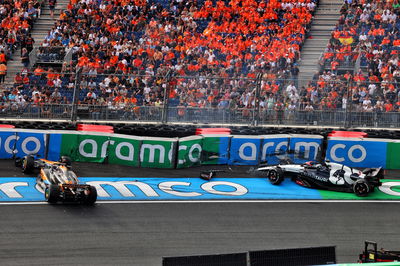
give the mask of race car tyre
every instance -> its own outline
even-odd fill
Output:
[[[30,155],[28,155],[24,157],[22,163],[22,169],[23,173],[28,174],[32,173],[34,169],[34,157]]]
[[[60,195],[60,189],[58,185],[52,184],[50,186],[45,189],[45,198],[47,202],[53,204],[58,202]]]
[[[284,179],[283,175],[282,175],[281,171],[273,169],[268,171],[268,178],[271,184],[275,185],[279,185]]]
[[[72,162],[71,158],[67,156],[61,156],[60,161],[61,163],[65,163],[67,166],[71,166]]]
[[[353,185],[353,190],[356,195],[360,197],[364,197],[367,196],[370,191],[370,187],[366,181],[361,179],[359,180],[357,180]]]
[[[90,192],[88,196],[86,198],[84,203],[88,205],[92,205],[96,202],[97,198],[97,191],[95,187],[94,186],[90,186],[89,190]]]

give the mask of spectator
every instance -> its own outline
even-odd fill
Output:
[[[54,12],[56,4],[56,0],[48,0],[48,4],[50,11],[51,18],[54,19]]]
[[[33,38],[32,39],[30,32],[27,37],[25,39],[25,46],[27,50],[28,54],[33,50],[34,42],[35,42]]]
[[[27,68],[29,65],[30,60],[29,59],[29,54],[27,48],[23,48],[22,50],[21,61],[24,67]]]
[[[0,64],[2,63],[6,64],[7,60],[7,57],[3,49],[2,51],[1,49],[0,54]]]
[[[0,83],[4,83],[5,82],[5,78],[7,74],[7,65],[4,63],[0,63]]]
[[[278,123],[281,124],[283,123],[284,115],[284,111],[285,107],[283,103],[282,103],[279,98],[275,104],[274,109],[276,113],[277,118],[276,118]]]

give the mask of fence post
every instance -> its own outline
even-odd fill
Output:
[[[77,107],[79,91],[80,81],[82,77],[82,68],[80,68],[76,71],[75,76],[75,80],[73,96],[72,106],[71,117],[71,121],[74,122],[77,120]]]
[[[262,82],[262,73],[258,73],[256,78],[255,81],[256,86],[255,91],[255,104],[253,112],[253,119],[252,123],[254,126],[258,126],[260,118],[260,94]]]
[[[344,127],[346,128],[350,128],[352,125],[352,99],[353,91],[352,93],[353,81],[353,76],[354,78],[353,74],[347,86],[347,101],[346,103]]]
[[[171,70],[170,68],[164,77],[164,82],[166,85],[164,89],[164,97],[163,101],[164,105],[163,104],[162,120],[161,122],[166,124],[167,122],[168,124],[168,117],[169,99],[169,95],[171,88],[170,84],[172,72],[172,68]]]

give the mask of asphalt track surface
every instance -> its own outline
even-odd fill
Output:
[[[173,256],[240,252],[256,250],[336,245],[338,262],[356,262],[358,254],[363,250],[363,240],[373,240],[386,249],[399,249],[400,229],[400,202],[389,203],[377,202],[369,203],[356,201],[348,203],[272,202],[231,202],[225,203],[221,202],[105,204],[100,203],[92,207],[76,205],[0,205],[0,265],[161,265],[162,256]],[[190,177],[197,177],[200,168],[193,170],[160,170],[89,164],[74,164],[77,173],[81,176]],[[12,161],[0,161],[0,176],[22,176],[21,171],[13,167]],[[243,167],[235,170],[232,177],[243,177],[248,175]]]

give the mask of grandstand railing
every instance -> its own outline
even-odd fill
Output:
[[[226,108],[196,108],[180,106],[164,108],[163,106],[105,105],[78,104],[76,110],[76,117],[77,121],[87,121],[91,120],[100,121],[122,121],[133,122],[137,121],[146,122],[162,122],[165,116],[168,122],[201,123],[263,125],[288,125],[311,126],[334,126],[343,127],[349,124],[353,127],[385,127],[396,128],[400,127],[400,112],[355,112],[347,113],[343,110],[315,110],[311,111],[297,110],[292,111],[284,110],[280,111],[274,110],[262,109],[256,112],[255,109],[241,108],[232,109]],[[69,120],[72,116],[73,109],[71,104],[12,104],[7,103],[0,103],[0,116],[3,118]]]
[[[120,121],[142,121],[166,123],[173,122],[266,125],[273,124],[355,127],[400,127],[398,81],[381,83],[366,81],[347,80],[342,75],[331,75],[326,81],[316,80],[311,80],[307,86],[300,88],[298,78],[290,75],[270,77],[261,73],[255,77],[203,76],[193,74],[192,76],[180,76],[171,70],[150,75],[128,75],[112,73],[105,74],[87,73],[83,67],[77,73],[54,72],[28,73],[29,83],[20,83],[11,88],[0,90],[0,117],[32,119],[60,119],[72,121],[93,120]],[[293,84],[297,88],[294,93],[289,84]],[[392,104],[392,109],[385,106],[388,101]],[[59,91],[55,93],[56,82]]]
[[[32,66],[36,65],[36,64],[38,60],[36,53],[37,55],[37,47],[34,47],[30,53],[29,54],[29,67],[33,67]]]
[[[65,53],[66,48],[62,46],[51,46],[47,47],[37,47],[34,49],[37,59],[36,63],[56,63],[61,64],[64,60],[65,55],[66,57],[66,51]]]
[[[64,58],[64,62],[67,62],[68,63],[72,61],[73,51],[73,49],[72,48],[68,48],[67,50],[66,48],[66,54]]]
[[[361,53],[357,47],[353,51],[349,52],[324,52],[320,54],[319,61],[319,71],[331,71],[336,73],[343,74],[347,71],[350,71],[351,73],[356,72],[360,68],[361,60]],[[338,61],[338,65],[334,67],[330,64],[334,61]],[[329,58],[325,58],[325,54],[329,54],[334,55]]]

